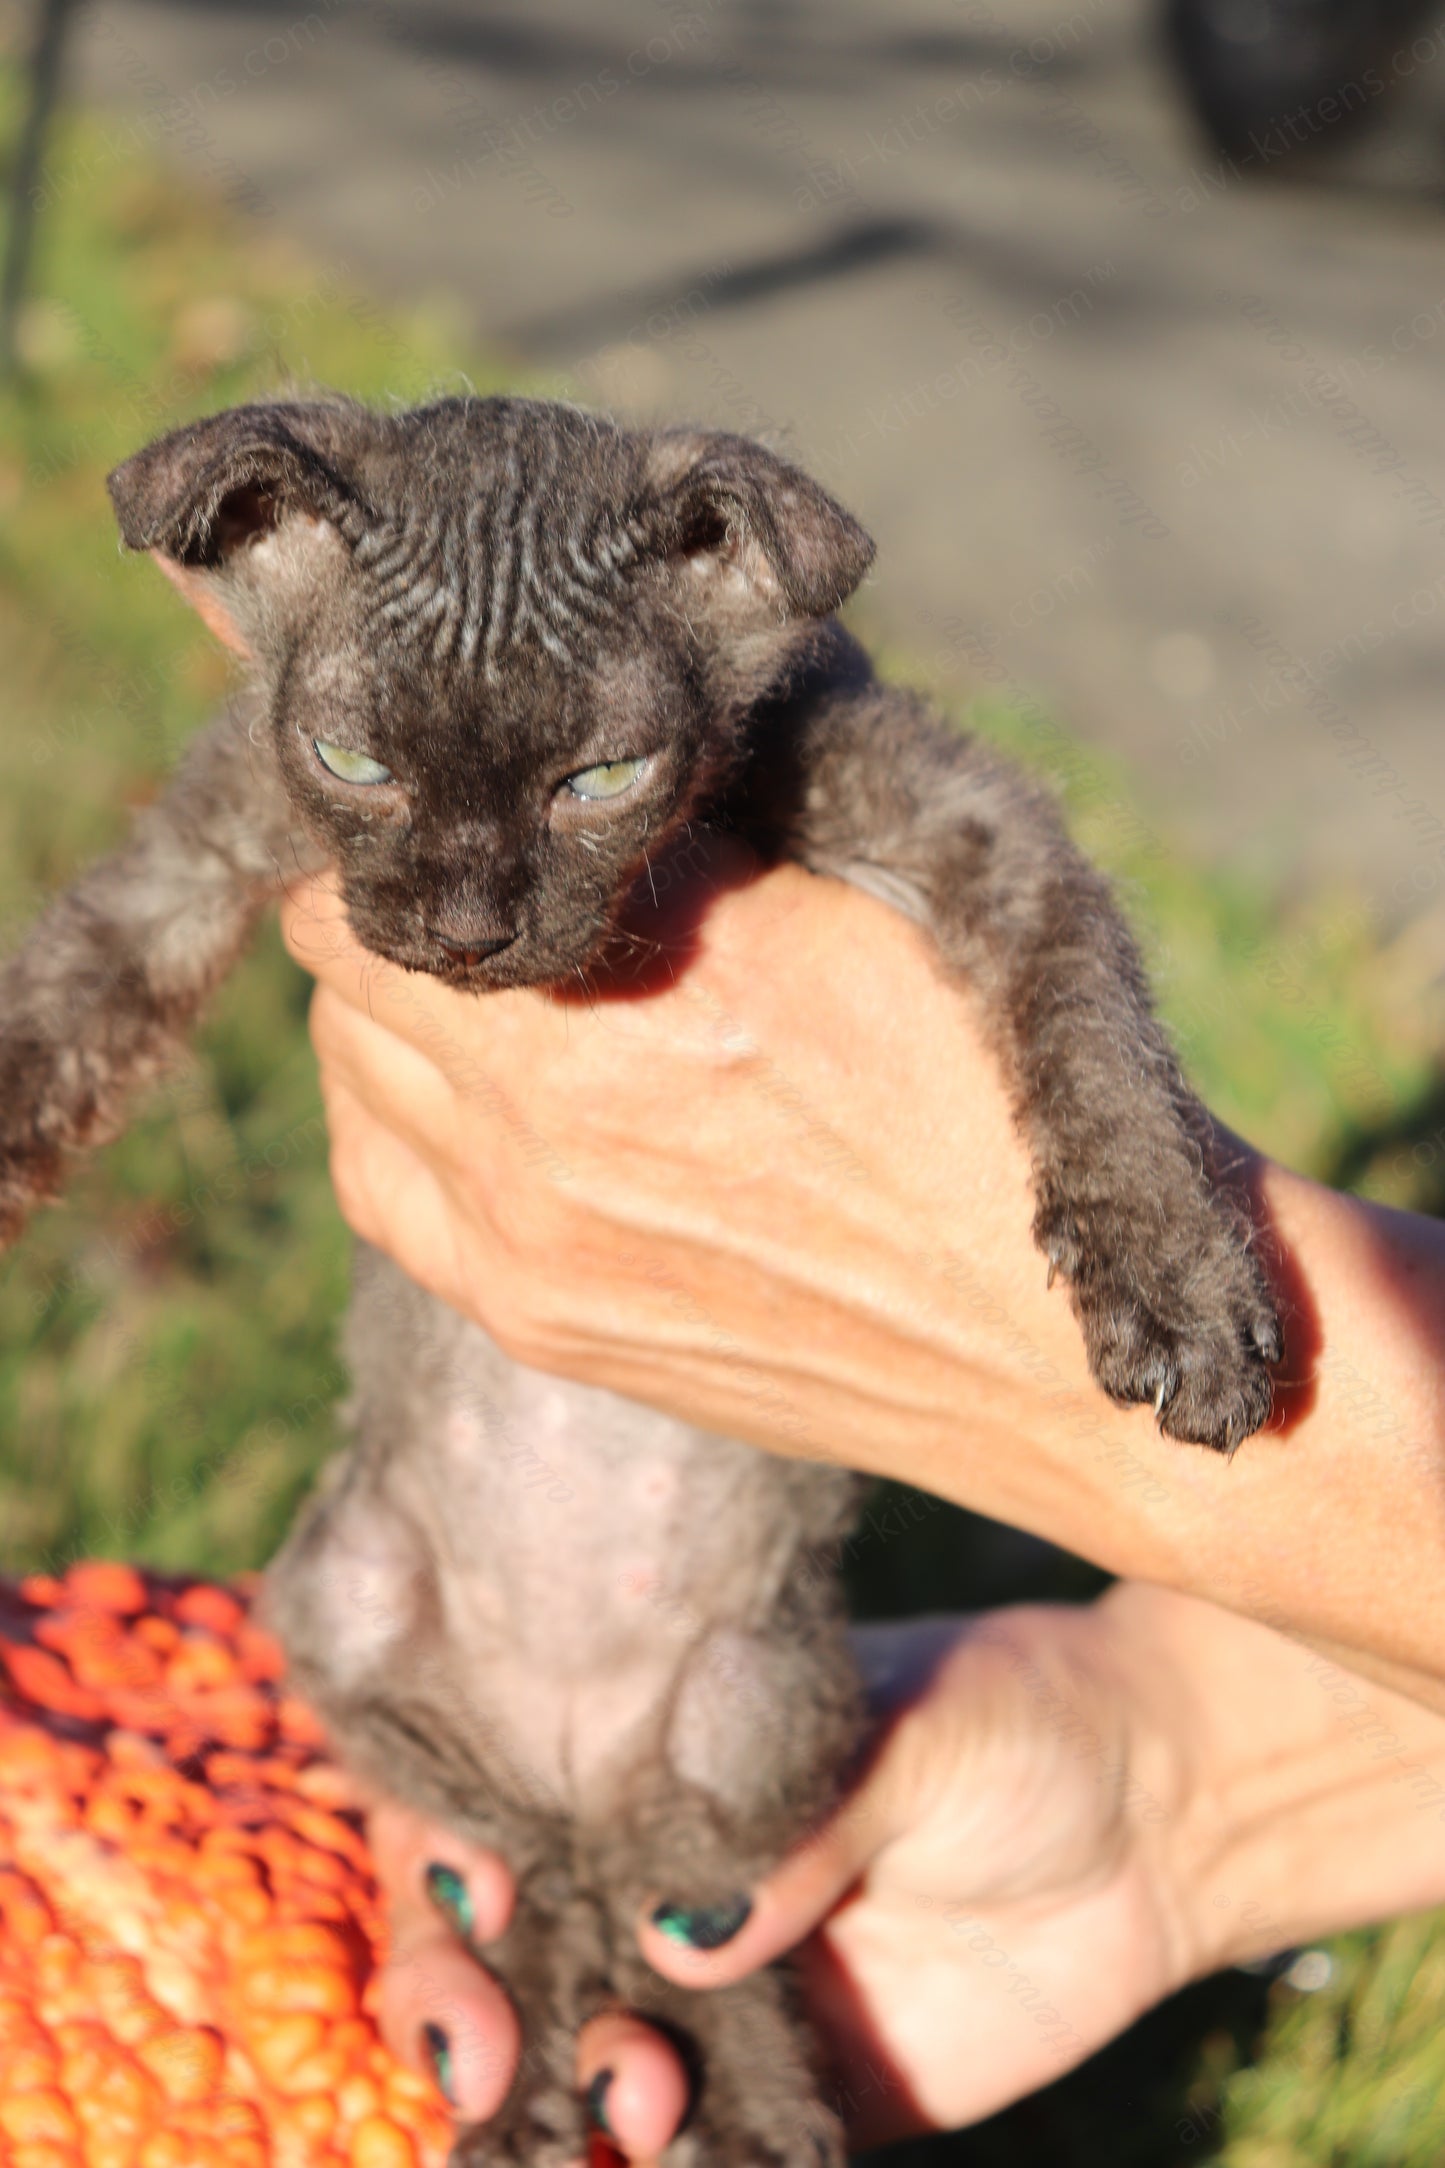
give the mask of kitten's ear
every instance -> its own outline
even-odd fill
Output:
[[[309,555],[357,541],[370,522],[364,499],[348,471],[348,441],[374,420],[363,409],[339,405],[280,403],[237,408],[175,431],[137,453],[109,474],[107,483],[126,547],[148,551],[222,641],[244,655],[253,653],[258,601],[304,569]],[[284,533],[287,548],[262,549]]]
[[[691,560],[695,568],[727,577],[735,591],[740,585],[771,618],[828,615],[852,593],[872,562],[875,544],[858,523],[802,471],[753,441],[727,434],[664,432],[653,439],[649,462],[651,540],[657,550]]]

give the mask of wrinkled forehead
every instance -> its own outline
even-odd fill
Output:
[[[642,546],[629,462],[616,431],[603,430],[565,409],[536,410],[514,402],[469,402],[439,425],[417,415],[381,512],[354,547],[364,639],[371,643],[401,643],[442,671],[477,674],[496,687],[522,663],[566,673],[588,667],[601,633],[621,609],[626,577]]]
[[[459,649],[436,659],[411,641],[394,639],[358,658],[348,686],[339,681],[332,697],[318,702],[311,684],[299,680],[297,714],[309,725],[322,708],[351,725],[344,735],[389,764],[394,754],[414,782],[430,777],[449,792],[472,780],[493,787],[524,788],[539,766],[551,767],[572,748],[588,749],[619,709],[613,661],[590,662],[581,656],[563,666],[525,634],[500,647],[489,670],[480,654],[466,660]]]

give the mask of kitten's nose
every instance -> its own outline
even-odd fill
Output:
[[[429,929],[440,945],[459,960],[467,964],[474,964],[497,955],[511,945],[517,939],[517,930],[492,938],[454,938],[435,929]]]

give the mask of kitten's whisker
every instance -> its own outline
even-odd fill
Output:
[[[595,1015],[597,1007],[595,996],[592,988],[581,965],[577,964],[572,967],[583,989],[585,999],[589,1008],[589,1012]]]
[[[612,929],[612,936],[619,948],[631,960],[634,978],[640,978],[659,955],[669,956],[668,969],[675,982],[675,975],[666,946],[660,939],[618,925]]]

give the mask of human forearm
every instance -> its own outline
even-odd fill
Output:
[[[1332,1191],[1246,1153],[1286,1307],[1289,1352],[1273,1422],[1229,1459],[1180,1448],[1158,1434],[1146,1410],[1111,1407],[1081,1373],[1076,1349],[1058,1344],[1058,1301],[1024,1279],[1001,1329],[1000,1362],[982,1372],[968,1338],[968,1311],[996,1320],[1000,1310],[957,1269],[937,1272],[933,1287],[948,1286],[953,1316],[939,1316],[961,1405],[975,1392],[969,1419],[935,1408],[914,1425],[907,1448],[925,1486],[975,1508],[986,1483],[995,1515],[1031,1527],[1121,1573],[1209,1599],[1286,1633],[1396,1690],[1445,1707],[1445,1225]],[[879,1355],[897,1367],[900,1406],[910,1393],[896,1349]],[[1010,1355],[1027,1382],[997,1374]]]
[[[1445,1709],[1445,1508],[1445,1367],[1440,1346],[1445,1307],[1445,1226],[1345,1197],[1264,1162],[1260,1170],[1262,1198],[1290,1308],[1291,1373],[1279,1390],[1279,1423],[1248,1442],[1229,1464],[1201,1454],[1176,1455],[1152,1437],[1139,1441],[1160,1486],[1151,1493],[1148,1577],[1229,1606],[1401,1691]],[[1117,1426],[1139,1428],[1131,1414],[1115,1410]]]

